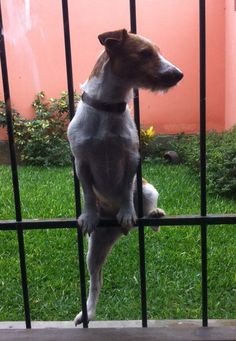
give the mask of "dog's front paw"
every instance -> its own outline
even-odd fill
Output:
[[[160,218],[166,215],[165,211],[164,210],[160,208],[157,208],[155,209],[148,214],[148,217],[153,218]],[[157,232],[161,231],[160,230],[160,226],[152,226],[152,229]]]
[[[129,209],[123,208],[121,208],[116,216],[119,223],[121,225],[125,235],[126,234],[127,234],[129,230],[136,222],[137,218],[136,213],[134,209],[134,208]]]
[[[83,315],[82,311],[78,314],[77,314],[74,320],[74,322],[75,326],[76,326],[84,322],[83,319]],[[95,313],[90,311],[87,312],[88,316],[88,322],[94,319],[95,317]]]
[[[160,208],[157,208],[155,209],[148,214],[149,217],[154,218],[160,218],[166,215],[165,211],[164,210]]]
[[[97,225],[99,221],[99,216],[97,212],[91,213],[85,212],[80,215],[78,219],[78,223],[79,225],[82,229],[83,234],[84,234],[88,233],[89,235],[93,232]]]

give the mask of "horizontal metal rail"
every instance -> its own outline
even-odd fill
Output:
[[[189,215],[167,216],[160,218],[142,218],[138,219],[135,226],[138,226],[141,222],[143,226],[150,227],[159,225],[160,226],[180,226],[187,225],[191,226],[200,225],[204,223],[208,225],[221,225],[236,224],[236,214],[223,214],[219,215],[215,214],[205,216],[195,215]],[[19,222],[12,220],[0,220],[0,230],[16,230],[20,227],[22,229],[26,230],[45,229],[52,228],[58,229],[67,227],[68,228],[77,228],[77,220],[73,218],[64,219],[66,218],[58,219],[42,219],[23,220]],[[99,228],[106,227],[111,227],[111,228],[119,226],[116,220],[106,219],[101,219],[97,227]]]

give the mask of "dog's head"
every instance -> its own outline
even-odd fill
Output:
[[[150,89],[154,91],[163,90],[165,91],[174,86],[183,78],[183,73],[176,67],[168,61],[161,55],[158,47],[145,38],[135,34],[129,33],[124,29],[110,32],[106,32],[98,36],[99,41],[105,48],[111,62],[112,72],[133,87],[138,87]]]

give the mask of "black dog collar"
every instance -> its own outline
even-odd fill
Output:
[[[85,92],[84,91],[81,98],[83,102],[92,107],[98,110],[114,113],[120,114],[124,112],[126,108],[127,103],[126,102],[114,103],[110,103],[102,102],[98,100],[92,98]]]

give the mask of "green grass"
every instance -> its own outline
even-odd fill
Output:
[[[150,229],[145,229],[148,311],[148,319],[180,319],[201,317],[201,275],[200,232],[199,227],[162,227],[161,232],[157,234]],[[76,233],[75,229],[63,229],[28,231],[24,233],[25,239],[26,257],[32,320],[71,320],[80,309],[80,293]],[[104,283],[97,311],[97,319],[140,319],[140,292],[138,238],[138,231],[134,231],[126,237],[122,237],[111,253],[104,270]],[[71,170],[67,168],[55,168],[19,167],[19,174],[23,218],[74,217],[74,194]],[[209,318],[236,318],[236,256],[235,227],[229,225],[225,226],[208,226],[209,304]],[[143,168],[144,176],[158,188],[160,193],[159,207],[164,208],[168,214],[199,214],[199,191],[198,181],[185,166],[168,166],[147,163]],[[22,302],[16,231],[0,231],[0,320],[20,320],[24,318]],[[1,187],[0,196],[0,219],[14,219],[14,207],[11,183],[10,167],[0,166]],[[208,197],[208,213],[236,213],[236,201],[214,197]]]

